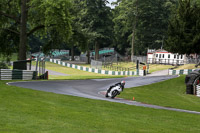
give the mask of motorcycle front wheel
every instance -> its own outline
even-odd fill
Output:
[[[117,97],[115,96],[118,95],[118,91],[116,90],[112,92],[112,94],[111,98]]]

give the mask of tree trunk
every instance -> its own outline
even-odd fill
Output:
[[[95,60],[98,60],[99,58],[99,44],[96,40],[95,45]]]
[[[131,52],[131,60],[133,63],[134,54],[134,50],[135,36],[135,30],[134,28],[132,35],[132,39]]]
[[[27,32],[26,34],[27,29],[26,24],[27,26],[27,18],[28,10],[27,12],[27,7],[26,3],[27,5],[27,0],[22,0],[21,3],[21,16],[20,25],[21,23],[20,28],[20,40],[19,47],[18,60],[26,60],[26,52],[27,36]]]
[[[74,61],[74,46],[72,46],[71,49],[71,60]]]
[[[131,60],[133,63],[134,55],[134,48],[135,42],[136,28],[137,22],[138,8],[138,1],[136,0],[136,10],[135,21],[133,25],[133,29],[132,38],[131,51]]]
[[[90,64],[90,51],[88,49],[87,53],[86,57],[87,55],[87,64]]]

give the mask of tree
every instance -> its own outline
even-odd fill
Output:
[[[199,15],[200,9],[200,5],[195,2],[193,2],[189,0],[179,0],[178,7],[176,14],[171,18],[169,22],[168,33],[168,39],[166,40],[166,44],[165,46],[168,51],[175,53],[183,54],[200,53],[200,46],[199,48],[200,40],[200,13]]]
[[[69,8],[71,5],[69,1],[67,0],[56,0],[58,1],[50,0],[14,0],[16,1],[10,0],[1,0],[0,3],[0,30],[1,34],[4,32],[15,34],[19,39],[18,52],[18,59],[21,60],[25,60],[26,58],[27,46],[28,37],[33,34],[37,34],[39,36],[43,37],[45,36],[49,38],[54,39],[57,37],[64,42],[66,42],[71,34],[71,20],[69,12]],[[16,41],[13,36],[12,41],[8,40],[7,41],[11,43],[11,42]],[[55,41],[54,40],[55,46],[57,41]]]
[[[105,43],[109,41],[107,40],[111,40],[110,35],[110,34],[112,31],[112,21],[110,7],[106,6],[107,0],[85,0],[84,7],[82,14],[82,16],[80,22],[82,26],[82,30],[87,34],[88,38],[89,38],[88,43],[95,46],[95,59],[98,60],[99,58],[99,49],[103,43]]]
[[[69,39],[68,44],[71,48],[71,60],[74,60],[74,47],[77,47],[82,51],[86,52],[88,46],[87,45],[87,34],[84,33],[82,29],[81,23],[80,22],[82,14],[81,16],[81,14],[84,8],[83,9],[84,5],[84,1],[82,0],[72,0],[72,8],[70,10],[72,18],[73,23],[72,24],[72,34],[70,38]]]
[[[153,48],[155,49],[162,48],[164,37],[166,36],[166,32],[168,25],[168,19],[170,15],[170,4],[168,0],[143,0],[138,4],[139,12],[139,22],[137,28],[137,34],[138,42],[139,46],[144,46],[142,47],[144,48],[140,47],[141,54],[146,54],[147,48]],[[141,48],[144,49],[145,47],[145,51],[143,50],[142,52]]]
[[[133,61],[134,51],[135,39],[136,33],[136,29],[138,13],[138,9],[137,4],[138,6],[138,0],[121,0],[116,2],[118,2],[119,6],[116,6],[115,10],[114,8],[114,18],[113,20],[115,24],[114,28],[116,39],[115,37],[115,42],[118,47],[123,50],[125,50],[126,47],[131,44],[131,58]],[[123,45],[118,45],[118,44],[122,44]]]
[[[9,27],[9,30],[3,30],[0,29],[0,38],[1,42],[0,45],[0,56],[2,56],[2,55],[7,58],[7,61],[10,61],[10,56],[11,58],[12,53],[16,52],[16,51],[18,48],[19,37],[15,34],[17,33],[13,33],[12,31],[8,31],[11,30],[16,30],[12,28],[14,27],[12,26]]]
[[[162,44],[163,36],[166,36],[165,35],[167,28],[167,24],[170,13],[170,8],[169,8],[171,5],[173,0],[161,0],[163,1],[157,0],[121,0],[117,2],[119,2],[119,6],[117,6],[114,10],[114,16],[115,28],[116,42],[118,45],[118,47],[124,48],[128,46],[131,47],[131,52],[132,60],[134,55],[134,54],[145,55],[148,47],[153,48],[160,48]],[[122,38],[123,39],[125,43],[121,43]]]

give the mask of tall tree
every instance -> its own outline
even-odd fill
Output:
[[[29,35],[35,34],[43,36],[45,35],[52,39],[54,37],[55,40],[55,35],[57,36],[64,41],[68,41],[67,40],[71,33],[71,23],[70,19],[69,8],[71,5],[69,1],[70,0],[56,0],[58,1],[50,0],[14,0],[16,1],[10,0],[1,0],[0,3],[0,24],[1,32],[10,31],[7,33],[12,33],[17,35],[19,38],[18,55],[18,59],[21,60],[25,60],[26,58],[27,46],[27,38],[31,36]],[[13,39],[13,41],[17,41],[15,40]]]
[[[89,41],[88,42],[93,44],[95,47],[95,59],[98,60],[99,58],[99,48],[100,48],[102,44],[111,39],[110,36],[110,34],[112,30],[111,26],[112,24],[111,12],[111,8],[107,6],[106,5],[108,1],[106,0],[85,0],[84,9],[82,15],[81,21],[83,30],[87,33],[89,37]]]
[[[72,24],[72,34],[68,42],[68,44],[71,48],[71,59],[74,60],[74,48],[77,47],[82,51],[86,52],[87,48],[88,50],[87,41],[87,35],[82,29],[81,23],[80,22],[84,5],[84,1],[82,0],[72,0],[72,7],[70,11],[71,13],[73,23]]]
[[[168,51],[175,53],[183,54],[200,53],[200,46],[199,48],[200,42],[200,13],[199,15],[200,9],[200,5],[195,2],[196,1],[186,0],[179,0],[178,8],[175,15],[171,18],[169,22],[168,33],[168,40],[167,38],[166,43],[165,47],[166,47]]]
[[[161,0],[163,1],[157,0],[119,0],[118,2],[119,6],[117,6],[114,10],[115,33],[117,33],[115,35],[119,37],[115,39],[118,46],[121,45],[120,47],[124,47],[129,46],[131,53],[132,59],[134,54],[144,55],[145,54],[148,47],[153,48],[160,48],[162,44],[162,41],[165,35],[165,31],[167,30],[167,22],[170,14],[169,10],[171,9],[169,7],[172,2],[168,0]],[[126,37],[126,44],[120,45],[122,38],[125,40],[124,37]]]
[[[131,59],[133,59],[134,53],[134,49],[136,33],[136,28],[138,16],[138,9],[137,4],[138,6],[138,0],[121,0],[117,1],[119,5],[114,10],[114,17],[113,22],[114,20],[115,25],[114,29],[116,38],[115,37],[116,42],[115,42],[117,46],[123,50],[126,50],[123,48],[127,47],[128,44],[130,48],[131,46]],[[118,44],[123,43],[121,46]],[[123,42],[122,41],[123,39]]]

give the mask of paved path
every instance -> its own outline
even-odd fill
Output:
[[[64,76],[68,76],[70,75],[66,74],[54,71],[46,69],[44,70],[49,72],[49,75]],[[37,68],[35,66],[31,66],[31,70],[35,70]]]
[[[31,81],[25,82],[17,82],[9,83],[9,85],[17,86],[37,90],[51,92],[59,94],[62,94],[76,96],[93,99],[104,100],[112,102],[124,103],[125,104],[139,106],[152,108],[159,109],[171,110],[175,111],[191,113],[198,114],[200,114],[200,112],[171,108],[167,107],[163,107],[154,105],[146,104],[140,102],[127,100],[118,98],[113,99],[107,98],[105,98],[104,94],[103,94],[108,87],[113,84],[122,80],[126,80],[126,84],[125,88],[127,88],[145,85],[154,83],[162,81],[173,78],[177,77],[175,76],[147,76],[145,77],[130,77],[126,78],[108,79],[101,79],[81,80],[73,80],[53,81],[35,81],[29,82]]]
[[[151,72],[153,73],[146,75],[149,76],[159,76],[168,75],[168,69],[159,71]]]

